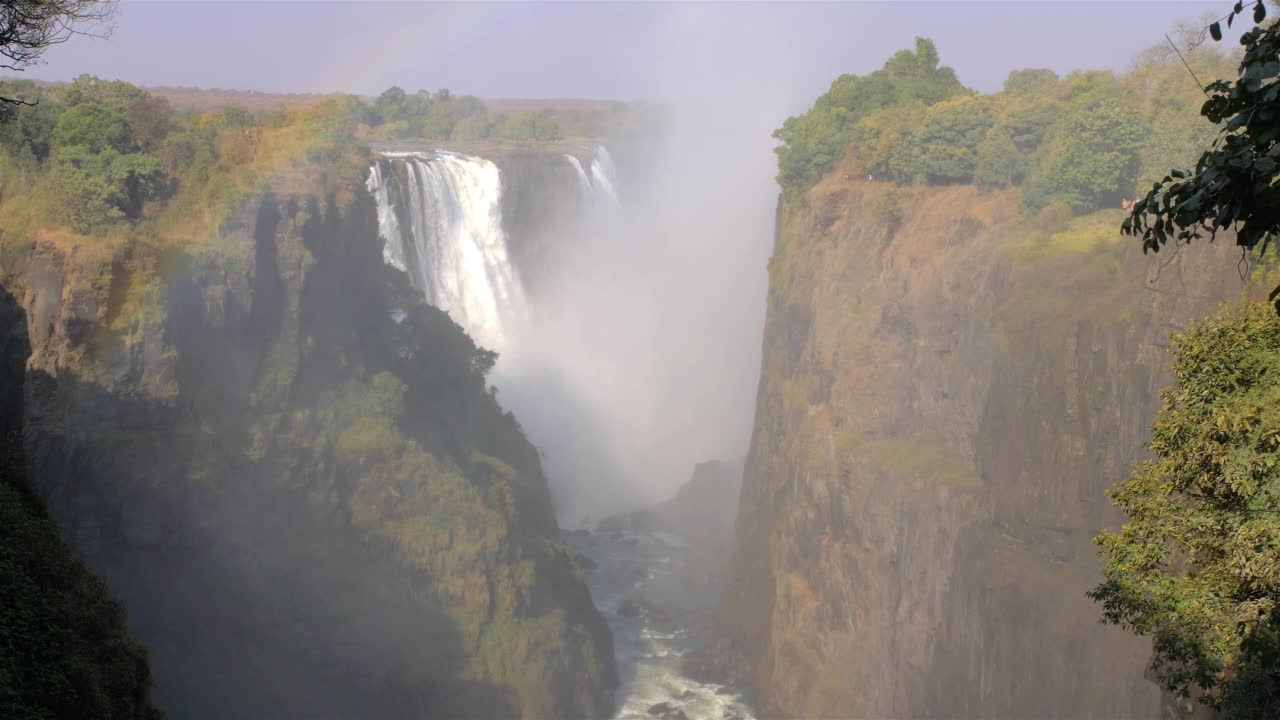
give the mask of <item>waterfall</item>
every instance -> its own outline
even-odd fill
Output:
[[[605,146],[598,146],[590,163],[590,172],[589,176],[578,158],[570,154],[563,154],[564,158],[574,169],[578,178],[580,191],[585,198],[606,200],[608,204],[616,205],[619,201],[616,186],[616,168],[612,158]]]
[[[579,159],[571,154],[564,154],[563,156],[575,170],[579,183],[579,189],[584,197],[589,196],[591,192],[591,182],[586,173]]]
[[[428,302],[446,311],[482,346],[498,350],[526,313],[524,291],[508,255],[501,214],[501,182],[498,167],[488,160],[444,151],[383,153],[370,170],[367,186],[375,200],[385,263],[404,271]]]
[[[605,146],[599,146],[590,165],[593,184],[607,194],[616,203],[618,199],[616,188],[616,167],[610,154]]]

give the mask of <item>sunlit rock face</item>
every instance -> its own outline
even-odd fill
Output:
[[[897,189],[900,218],[889,224],[879,212],[890,187],[853,172],[831,175],[804,197],[780,203],[755,424],[736,528],[734,574],[723,605],[724,630],[717,648],[723,670],[758,685],[764,715],[799,717],[1158,717],[1162,693],[1143,673],[1150,658],[1150,641],[1099,623],[1100,611],[1084,594],[1101,579],[1092,536],[1121,521],[1103,493],[1141,458],[1167,373],[1167,334],[1242,293],[1230,244],[1193,246],[1172,257],[1143,257],[1137,244],[1115,232],[1106,242],[1071,243],[1068,229],[1029,229],[1017,223],[1017,191],[982,193],[971,187]],[[1100,227],[1117,228],[1118,210],[1093,217]]]

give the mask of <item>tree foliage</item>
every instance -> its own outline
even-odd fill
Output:
[[[857,124],[865,117],[882,108],[914,102],[930,105],[968,91],[960,83],[951,67],[939,66],[939,57],[934,42],[925,38],[917,38],[915,50],[902,50],[889,59],[882,68],[864,77],[846,74],[836,79],[827,93],[820,97],[808,112],[787,119],[773,135],[782,143],[775,151],[779,160],[778,182],[785,192],[797,192],[806,188],[831,169],[842,156],[857,130]]]
[[[1251,28],[1240,40],[1244,50],[1235,81],[1219,80],[1207,85],[1201,115],[1216,126],[1217,135],[1211,146],[1201,154],[1192,171],[1174,170],[1155,183],[1145,197],[1138,201],[1121,228],[1124,233],[1140,237],[1145,251],[1158,251],[1169,242],[1186,243],[1206,233],[1212,240],[1220,230],[1234,229],[1238,246],[1252,249],[1264,244],[1280,227],[1280,188],[1276,187],[1280,160],[1280,66],[1280,28],[1273,24]],[[1237,3],[1227,21],[1251,9],[1256,22],[1262,23],[1266,11],[1263,2]],[[1216,39],[1222,37],[1219,22],[1210,27]]]
[[[1003,86],[1004,92],[1013,93],[1027,91],[1034,92],[1056,84],[1060,77],[1052,69],[1035,68],[1010,71]]]
[[[67,147],[78,146],[85,148],[89,153],[99,153],[109,149],[119,152],[129,152],[132,148],[132,134],[130,128],[123,115],[96,103],[81,103],[62,113],[53,131],[52,140],[55,145]]]
[[[1187,697],[1200,691],[1202,701],[1234,718],[1273,718],[1280,714],[1280,380],[1280,318],[1265,306],[1253,305],[1208,319],[1174,340],[1172,370],[1178,384],[1162,392],[1163,410],[1154,425],[1149,447],[1154,457],[1108,493],[1129,518],[1121,531],[1099,534],[1105,581],[1089,594],[1103,606],[1105,620],[1154,639],[1153,668],[1171,691]]]
[[[23,475],[19,440],[7,437],[0,442],[0,609],[0,717],[45,720],[81,718],[110,718],[124,720],[159,720],[164,716],[150,703],[151,677],[145,649],[127,633],[124,612],[105,587],[67,544],[38,494]]]
[[[977,184],[986,187],[998,187],[1011,186],[1019,182],[1025,177],[1027,170],[1027,159],[1014,142],[1007,128],[1003,127],[991,127],[976,149],[974,180]]]
[[[493,116],[479,99],[468,95],[458,96],[443,88],[434,94],[422,89],[412,95],[397,86],[384,91],[375,101],[367,123],[380,128],[389,136],[395,138],[474,140],[489,138],[503,140],[554,140],[560,137],[560,126],[548,113],[531,111]]]
[[[559,138],[559,127],[547,113],[527,111],[508,115],[500,116],[489,131],[488,136],[498,139],[517,140],[554,140]]]
[[[1079,213],[1117,205],[1132,195],[1144,160],[1145,143],[1158,100],[1154,93],[1107,72],[1079,72],[1062,78],[1048,69],[1015,70],[1009,75],[1003,92],[982,96],[963,88],[950,69],[940,66],[936,49],[930,41],[918,38],[916,50],[898,52],[879,70],[865,77],[840,76],[807,113],[789,119],[774,135],[780,140],[778,181],[787,195],[809,188],[851,150],[871,176],[904,184],[975,183],[988,188],[1024,186],[1024,206],[1033,211],[1060,200]]]
[[[49,157],[52,184],[56,197],[55,208],[61,220],[78,232],[91,233],[119,221],[139,218],[145,201],[160,197],[166,187],[161,162],[146,150],[159,150],[173,123],[167,104],[131,84],[82,75],[65,88],[55,102],[45,102],[41,108],[23,108],[16,115],[14,125],[38,127],[45,137],[23,139],[43,151],[35,157]],[[47,119],[44,124],[28,123],[27,116]]]
[[[977,149],[995,120],[989,105],[972,96],[965,96],[951,100],[939,102],[928,109],[923,124],[913,137],[913,145],[919,156],[915,164],[919,176],[933,185],[968,181],[972,179],[976,168]]]
[[[1116,98],[1108,97],[1095,103],[1077,105],[1063,119],[1058,131],[1061,139],[1061,149],[1050,165],[1048,180],[1057,197],[1076,210],[1081,211],[1117,205],[1134,187],[1139,169],[1139,149],[1150,131],[1138,115]]]

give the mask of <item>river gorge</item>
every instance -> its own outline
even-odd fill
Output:
[[[720,27],[720,9],[609,5],[573,13],[660,14],[673,51],[641,53],[658,101],[492,99],[394,86],[376,95],[255,93],[132,84],[83,74],[63,83],[0,79],[0,710],[2,718],[481,720],[1045,719],[1269,720],[1280,702],[1280,382],[1275,200],[1276,140],[1267,123],[1278,64],[1210,45],[1190,29],[1136,56],[1124,70],[986,69],[971,88],[925,36],[839,76],[793,55],[834,29],[812,25],[799,41],[787,22],[855,6],[737,9],[763,22]],[[406,55],[469,35],[440,16],[425,41],[380,43]],[[534,88],[559,76],[526,52],[502,71]],[[1275,55],[1280,31],[1253,2],[1254,27],[1240,42]],[[1266,105],[1219,127],[1196,114],[1235,113],[1244,101]],[[475,55],[418,70],[453,74],[483,62]],[[600,38],[580,32],[558,49],[567,58]],[[1241,70],[1241,85],[1199,84]],[[607,75],[614,50],[592,57]],[[375,72],[378,57],[343,72]]]

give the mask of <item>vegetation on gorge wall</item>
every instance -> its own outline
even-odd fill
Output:
[[[131,720],[157,720],[164,716],[150,703],[151,677],[145,649],[127,633],[123,611],[101,580],[92,573],[66,543],[41,499],[25,478],[19,446],[11,437],[0,446],[0,609],[0,717],[39,720],[91,717]]]
[[[1195,695],[1234,718],[1268,718],[1280,710],[1280,492],[1280,379],[1273,370],[1280,361],[1280,317],[1266,305],[1255,304],[1199,322],[1175,340],[1172,368],[1177,384],[1162,393],[1164,408],[1154,425],[1149,447],[1153,456],[1108,494],[1129,518],[1121,530],[1100,535],[1106,581],[1090,594],[1101,603],[1108,620],[1154,638],[1156,671],[1171,690],[1186,696]]]

